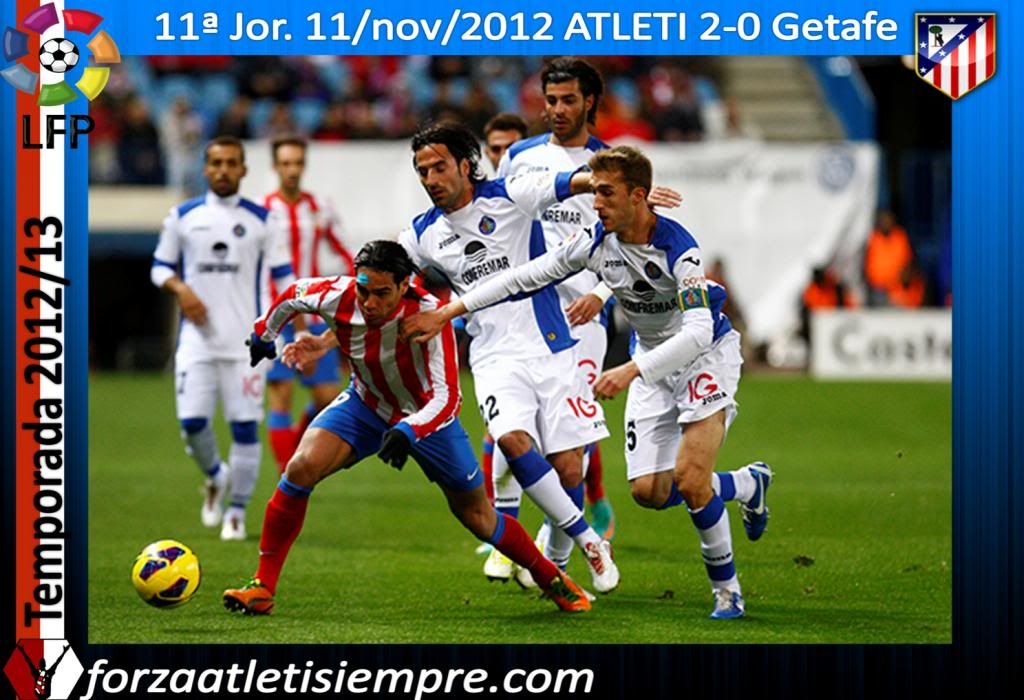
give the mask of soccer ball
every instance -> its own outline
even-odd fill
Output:
[[[42,66],[55,73],[63,73],[76,65],[79,59],[78,50],[74,43],[65,38],[46,40],[39,52],[39,59]]]
[[[155,542],[147,546],[136,558],[132,568],[131,577],[134,586],[139,595],[146,603],[159,608],[168,608],[182,605],[190,600],[200,585],[201,579],[201,570],[198,558],[190,548],[178,541],[166,539]]]

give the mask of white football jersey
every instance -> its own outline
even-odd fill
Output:
[[[286,286],[294,280],[284,230],[278,217],[263,207],[237,195],[221,198],[210,192],[171,209],[165,219],[153,260],[153,281],[159,286],[174,273],[191,287],[207,309],[207,322],[199,327],[183,317],[178,337],[178,353],[192,359],[247,359],[249,354],[244,342],[251,331],[252,319],[260,316],[269,304],[269,281],[272,276],[280,287]]]
[[[538,214],[552,204],[570,196],[569,173],[546,173],[503,180],[486,181],[475,185],[472,201],[464,207],[446,215],[437,206],[415,218],[411,226],[400,233],[399,239],[419,268],[433,268],[444,274],[457,294],[461,296],[488,278],[521,265],[545,253],[547,248]],[[473,339],[470,348],[470,360],[474,367],[499,359],[523,359],[545,355],[570,348],[578,341],[573,337],[555,287],[549,286],[528,297],[490,309],[481,309],[467,318],[466,330]]]
[[[653,236],[648,244],[629,244],[621,242],[615,233],[607,233],[599,222],[593,229],[582,229],[549,254],[496,278],[461,299],[469,310],[486,307],[500,310],[505,305],[492,306],[501,300],[539,288],[582,269],[592,270],[611,289],[638,338],[635,359],[645,379],[655,381],[686,366],[731,329],[731,322],[721,311],[726,295],[724,287],[706,280],[701,252],[695,240],[683,226],[672,220],[658,215]]]
[[[507,178],[526,173],[539,172],[559,172],[574,171],[587,163],[593,154],[610,146],[591,135],[585,146],[568,148],[551,143],[551,132],[515,142],[504,153],[498,167],[498,177]],[[593,204],[594,194],[581,194],[551,205],[540,215],[548,248],[553,249],[581,228],[594,225],[598,220]],[[592,272],[585,270],[558,285],[558,290],[563,306],[567,306],[577,298],[590,292],[598,283],[598,278]],[[591,321],[600,324],[600,314]]]

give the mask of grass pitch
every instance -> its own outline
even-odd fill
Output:
[[[693,526],[684,508],[652,513],[631,503],[625,478],[621,399],[605,405],[613,436],[602,444],[606,487],[616,512],[615,554],[623,576],[619,590],[596,601],[592,613],[570,616],[514,585],[489,584],[481,574],[482,558],[472,553],[477,543],[448,512],[444,498],[411,460],[401,474],[372,458],[325,481],[315,490],[302,532],[284,569],[273,616],[252,618],[229,614],[221,607],[220,591],[237,585],[255,569],[262,511],[278,477],[268,446],[249,516],[249,542],[225,543],[199,523],[201,475],[183,450],[174,415],[172,375],[92,375],[90,382],[89,639],[90,643],[947,643],[951,641],[951,392],[949,384],[826,384],[792,376],[744,376],[740,390],[741,412],[720,455],[719,470],[732,469],[755,460],[769,461],[778,475],[770,493],[771,521],[765,536],[755,544],[746,540],[735,504],[729,506],[737,565],[746,598],[748,618],[737,622],[709,621],[710,596]],[[193,601],[180,609],[158,610],[145,605],[135,594],[128,577],[134,556],[148,543],[161,538],[179,538],[200,556],[204,579]],[[482,433],[468,374],[463,376],[463,422],[474,440]],[[577,552],[569,572],[586,586],[590,579]],[[528,503],[521,517],[530,532],[541,522],[537,510]],[[218,418],[221,452],[226,458],[229,436]]]

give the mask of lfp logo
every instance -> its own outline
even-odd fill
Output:
[[[57,106],[69,103],[78,98],[80,90],[91,102],[103,91],[109,79],[109,65],[120,63],[121,59],[117,45],[105,31],[101,30],[86,44],[96,65],[86,67],[75,85],[78,91],[71,87],[66,80],[42,85],[39,90],[38,106]],[[62,14],[64,31],[92,35],[104,18],[86,10],[66,9],[59,13],[53,3],[48,3],[32,11],[21,21],[20,26],[38,35],[60,23]],[[40,48],[38,60],[42,69],[62,75],[76,66],[81,59],[77,45],[68,38],[60,37],[46,40]],[[19,62],[0,71],[4,79],[15,88],[25,93],[34,94],[40,82],[40,74]],[[3,52],[5,61],[10,64],[28,55],[29,34],[8,26],[3,34]]]

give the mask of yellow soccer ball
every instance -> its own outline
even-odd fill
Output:
[[[198,558],[190,548],[175,540],[165,539],[150,544],[135,558],[131,574],[132,583],[142,600],[155,607],[162,608],[176,607],[187,603],[198,589],[201,581],[201,570]]]

